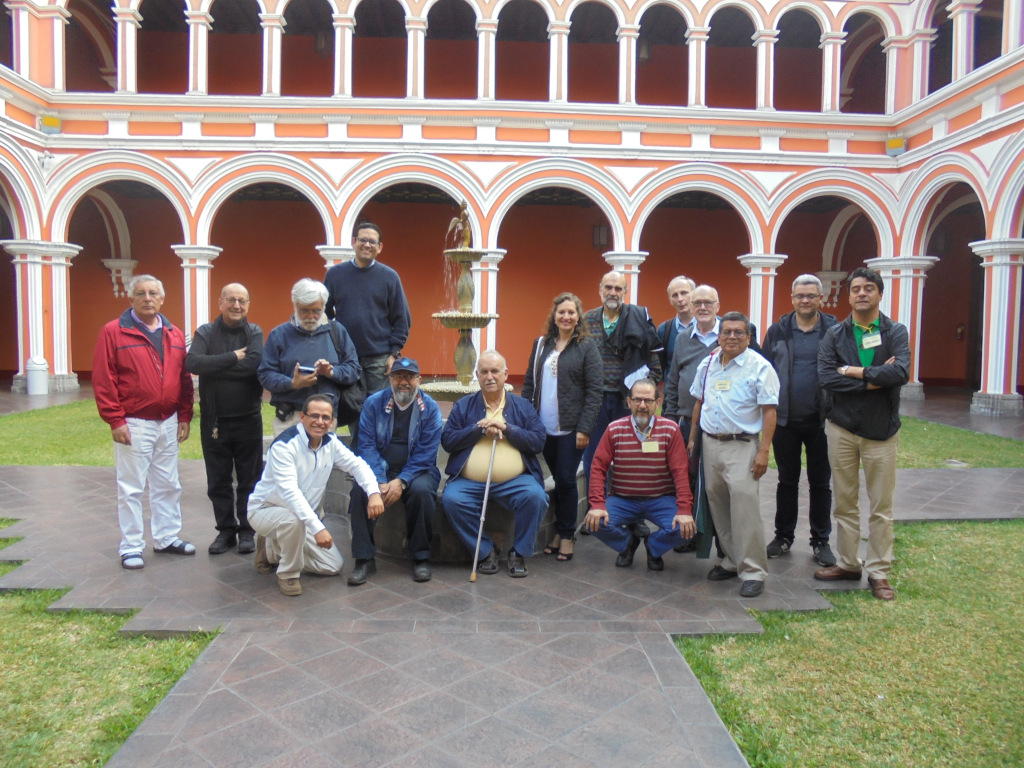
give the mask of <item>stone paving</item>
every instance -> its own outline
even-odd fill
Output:
[[[581,538],[574,561],[562,564],[540,554],[529,561],[530,577],[513,581],[503,572],[468,583],[468,567],[436,565],[433,582],[415,584],[404,561],[379,557],[379,574],[361,588],[348,588],[342,578],[303,577],[304,595],[290,599],[279,593],[274,576],[258,576],[250,559],[233,553],[212,557],[204,550],[214,535],[202,462],[183,461],[184,533],[200,550],[194,559],[147,553],[145,570],[130,573],[119,567],[112,468],[0,467],[0,514],[21,520],[0,535],[24,538],[0,553],[0,558],[24,562],[0,580],[0,589],[73,587],[53,609],[86,608],[117,612],[138,611],[123,631],[159,635],[220,627],[221,633],[110,762],[110,766],[606,766],[744,767],[745,762],[669,635],[761,631],[745,608],[811,610],[829,607],[815,581],[804,521],[791,555],[771,562],[764,597],[742,601],[736,582],[712,583],[704,579],[711,562],[669,553],[664,573],[648,572],[642,549],[631,569],[613,568],[614,553],[591,537]],[[900,470],[896,503],[899,520],[1012,518],[1024,515],[1024,470],[948,470]],[[761,485],[767,530],[771,530],[775,476],[771,472]],[[347,553],[347,522],[329,517],[329,526]]]

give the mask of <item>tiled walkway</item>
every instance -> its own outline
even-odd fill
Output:
[[[231,553],[211,558],[204,549],[214,535],[201,462],[183,462],[185,534],[200,547],[197,557],[186,559],[149,553],[144,571],[124,572],[117,559],[112,469],[0,467],[0,514],[23,519],[1,535],[25,537],[0,555],[25,564],[0,579],[0,589],[75,586],[54,608],[140,609],[124,631],[164,634],[219,627],[224,630],[111,761],[110,766],[346,766],[736,766],[747,765],[668,635],[760,631],[745,607],[805,610],[829,607],[818,591],[804,529],[792,554],[771,563],[765,596],[749,602],[738,598],[738,584],[707,582],[708,562],[669,553],[664,573],[647,572],[642,549],[632,569],[613,568],[614,553],[589,536],[581,540],[574,560],[564,565],[538,554],[527,579],[513,580],[501,573],[468,583],[468,567],[436,566],[434,581],[415,585],[404,562],[381,558],[379,575],[355,590],[338,578],[303,577],[302,597],[284,598],[273,576],[257,576],[250,559]],[[1021,517],[1024,512],[1024,470],[901,470],[897,503],[900,519]],[[773,510],[774,476],[762,483],[763,509]],[[333,517],[328,524],[347,551],[347,523]]]

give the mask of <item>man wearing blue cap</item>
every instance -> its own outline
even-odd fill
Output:
[[[430,581],[429,556],[440,474],[435,463],[443,429],[440,407],[430,396],[420,390],[420,370],[415,360],[403,356],[394,361],[389,374],[390,387],[371,394],[366,400],[359,420],[355,452],[368,463],[377,478],[385,510],[400,500],[404,503],[408,544],[413,563],[413,579],[419,582]],[[376,572],[374,530],[377,515],[367,515],[367,494],[357,485],[353,485],[349,508],[352,533],[352,556],[356,562],[347,582],[350,586],[360,586]]]

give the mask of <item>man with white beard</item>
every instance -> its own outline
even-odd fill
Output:
[[[431,580],[429,556],[440,475],[436,462],[442,431],[442,419],[439,406],[430,396],[420,390],[420,371],[416,360],[402,357],[393,362],[389,375],[390,387],[374,393],[367,398],[359,421],[356,451],[370,466],[377,478],[385,510],[401,500],[404,504],[408,545],[413,562],[413,578],[420,583]],[[374,530],[379,513],[367,512],[367,495],[361,487],[353,486],[349,507],[352,535],[352,556],[356,562],[347,582],[351,586],[360,586],[376,572]]]

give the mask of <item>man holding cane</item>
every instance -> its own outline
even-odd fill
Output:
[[[492,574],[498,571],[498,553],[489,537],[481,533],[483,499],[489,471],[491,476],[489,499],[513,511],[515,516],[514,544],[508,555],[509,576],[520,578],[529,575],[523,558],[533,555],[539,524],[549,504],[543,485],[543,476],[536,455],[543,447],[546,436],[545,428],[532,404],[523,398],[505,391],[508,370],[503,356],[492,350],[482,353],[476,366],[481,392],[465,396],[454,404],[442,434],[441,445],[451,455],[445,470],[449,478],[442,497],[443,510],[460,538],[469,550],[480,540],[478,573]]]

